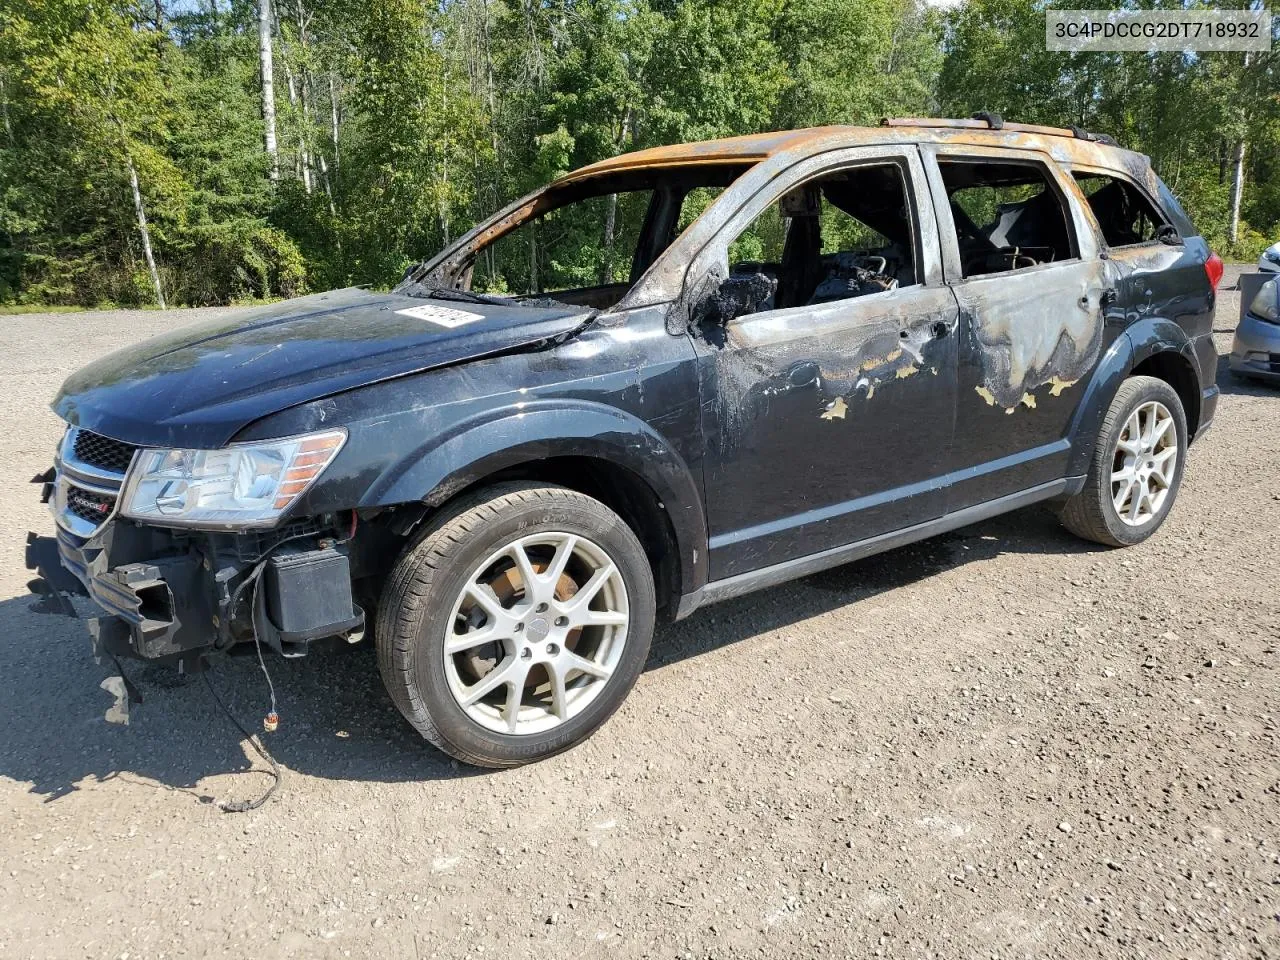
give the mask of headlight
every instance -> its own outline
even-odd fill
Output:
[[[1249,312],[1262,319],[1274,323],[1280,323],[1280,286],[1275,279],[1271,279],[1262,285],[1250,306]]]
[[[261,526],[273,524],[315,481],[340,450],[347,436],[343,429],[260,443],[233,445],[219,450],[143,449],[135,459],[125,488],[122,513],[131,518],[180,526]]]

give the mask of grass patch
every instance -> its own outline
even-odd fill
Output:
[[[82,306],[66,305],[32,305],[28,304],[18,305],[11,304],[9,305],[0,305],[0,316],[13,315],[21,315],[39,313],[75,313],[86,312],[92,309],[111,309],[109,308],[87,308]]]

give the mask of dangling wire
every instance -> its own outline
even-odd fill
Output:
[[[260,631],[258,627],[258,588],[261,575],[268,561],[263,560],[254,569],[233,591],[228,608],[228,616],[233,616],[244,590],[252,586],[253,590],[250,599],[251,620],[254,632],[254,641],[260,668],[268,686],[270,701],[270,711],[264,719],[264,729],[271,733],[278,728],[279,721],[274,687],[261,650]],[[204,676],[206,684],[215,700],[226,715],[241,732],[255,752],[270,765],[274,781],[266,792],[258,800],[225,802],[218,804],[222,810],[229,813],[246,812],[259,808],[276,792],[283,777],[277,763],[255,733],[251,732],[229,709],[214,688],[206,670]]]
[[[249,600],[251,621],[253,628],[255,647],[261,671],[268,686],[270,701],[270,710],[263,724],[268,732],[273,732],[278,726],[278,714],[274,686],[264,660],[261,648],[260,631],[258,621],[258,590],[260,577],[268,562],[264,558],[233,591],[228,607],[229,615],[234,616],[241,596],[244,590],[251,586],[254,588]]]
[[[256,753],[270,765],[273,782],[264,794],[256,800],[248,801],[227,801],[219,804],[220,809],[228,813],[246,812],[259,808],[273,796],[279,787],[282,780],[282,774],[276,761],[254,733],[250,732],[230,710],[219,695],[209,678],[207,669],[203,673],[206,685],[215,701],[225,714],[244,736]]]
[[[260,641],[255,628],[255,645],[261,670],[266,680],[268,686],[270,699],[270,710],[264,720],[264,727],[267,732],[273,732],[278,728],[279,720],[274,687],[263,658]]]

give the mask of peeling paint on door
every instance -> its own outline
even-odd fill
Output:
[[[983,367],[983,382],[974,389],[985,402],[1012,412],[1020,406],[1035,408],[1037,390],[1049,384],[1048,396],[1059,397],[1065,388],[1083,377],[1096,362],[1102,342],[1103,319],[1100,295],[1105,286],[1103,263],[1051,266],[1045,269],[976,279],[957,292],[962,311],[969,317]]]
[[[843,397],[838,397],[827,405],[826,411],[821,414],[821,419],[825,420],[844,419],[848,410],[847,404]]]
[[[723,442],[732,445],[761,402],[800,390],[813,390],[815,413],[824,421],[838,421],[865,413],[865,404],[893,385],[926,370],[936,375],[940,358],[933,355],[940,331],[948,337],[955,328],[955,308],[911,315],[895,300],[884,303],[884,314],[852,327],[848,323],[849,302],[816,308],[813,312],[780,313],[772,316],[744,317],[726,327],[724,347],[716,355],[721,387],[718,395]]]

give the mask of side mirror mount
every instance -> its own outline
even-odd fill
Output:
[[[1182,245],[1182,240],[1176,228],[1171,223],[1163,223],[1157,229],[1154,238],[1163,244],[1173,246],[1178,246]]]
[[[739,316],[755,312],[775,293],[777,281],[763,273],[730,275],[700,302],[695,313],[695,320],[700,323],[711,323],[723,326]]]

